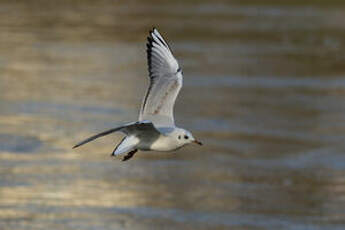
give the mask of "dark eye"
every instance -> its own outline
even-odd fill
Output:
[[[181,136],[179,134],[178,139],[181,139]]]
[[[183,137],[186,139],[190,138],[186,135]]]

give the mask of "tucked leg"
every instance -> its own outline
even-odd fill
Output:
[[[128,153],[127,152],[127,156],[126,154],[123,159],[122,160],[122,161],[126,161],[133,157],[134,155],[134,154],[139,150],[135,149],[133,150]]]

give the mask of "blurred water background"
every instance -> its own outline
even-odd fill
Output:
[[[324,229],[330,230],[345,229],[345,42],[345,1],[273,1],[269,0],[221,1],[181,1],[105,1],[13,1],[1,0],[0,8],[0,229],[5,230],[63,230],[154,229],[313,230]],[[177,124],[192,131],[197,138],[204,142],[204,147],[189,146],[172,153],[139,153],[131,160],[124,163],[109,156],[115,146],[122,138],[118,133],[95,141],[76,150],[70,149],[74,144],[92,134],[123,123],[136,120],[140,104],[148,83],[145,48],[146,36],[154,25],[168,40],[183,69],[185,80],[175,108]]]

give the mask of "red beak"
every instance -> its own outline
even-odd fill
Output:
[[[200,141],[196,140],[193,141],[193,142],[199,145],[203,145]]]

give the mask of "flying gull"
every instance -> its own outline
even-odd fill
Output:
[[[123,159],[125,161],[131,158],[138,150],[147,151],[173,151],[191,143],[202,145],[202,143],[194,138],[190,132],[182,128],[176,127],[174,122],[173,109],[176,98],[182,86],[183,77],[182,70],[177,61],[174,57],[168,44],[159,33],[157,29],[153,28],[148,37],[147,48],[148,69],[149,73],[150,83],[143,101],[139,115],[139,120],[136,122],[128,123],[118,127],[113,128],[88,138],[75,145],[73,149],[100,137],[119,131],[126,135],[110,155],[115,156],[126,153]]]

